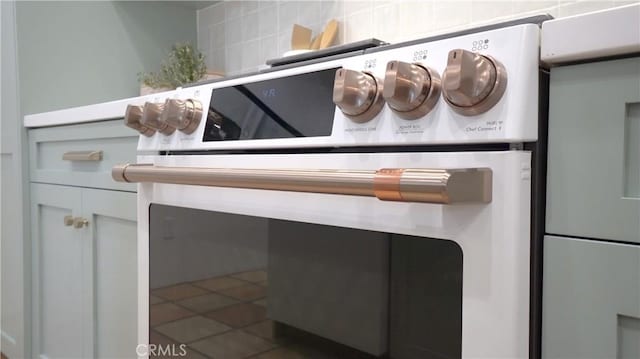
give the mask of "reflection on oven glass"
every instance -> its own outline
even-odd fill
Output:
[[[155,205],[151,205],[150,260],[149,331],[150,343],[166,350],[150,357],[163,358],[175,357],[227,359],[350,358],[422,358],[429,353],[448,358],[460,357],[461,337],[461,251],[450,242],[368,231]]]

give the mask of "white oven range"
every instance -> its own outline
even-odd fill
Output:
[[[138,256],[139,296],[138,342],[155,349],[178,344],[176,355],[216,358],[529,358],[531,339],[532,150],[527,145],[538,141],[539,90],[539,25],[521,24],[369,51],[359,55],[246,76],[159,94],[156,101],[129,105],[125,124],[141,132],[137,163],[113,167],[113,179],[138,183]],[[138,351],[140,358],[158,353]]]

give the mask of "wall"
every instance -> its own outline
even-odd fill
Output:
[[[157,69],[173,43],[187,41],[196,44],[196,15],[194,9],[181,6],[175,2],[17,2],[18,57],[20,68],[20,93],[22,114],[30,114],[135,96],[140,92],[136,74],[141,71],[152,71]]]
[[[1,15],[0,33],[1,41],[1,67],[0,118],[1,149],[0,158],[0,263],[0,287],[1,312],[0,328],[2,352],[10,358],[20,358],[29,356],[25,349],[29,344],[28,325],[25,325],[24,309],[27,305],[28,296],[26,290],[27,283],[23,280],[25,272],[25,254],[26,248],[22,239],[28,228],[23,222],[23,211],[28,208],[24,204],[23,193],[25,189],[23,185],[22,146],[24,134],[19,124],[18,94],[15,22],[15,3],[4,1],[0,3]]]
[[[562,17],[627,4],[635,1],[566,1],[562,0],[548,1],[534,1],[512,0],[490,1],[479,0],[475,1],[381,1],[377,0],[361,1],[346,0],[326,1],[225,1],[198,11],[198,47],[207,56],[208,68],[222,70],[231,75],[258,69],[268,59],[280,56],[290,49],[291,26],[295,23],[311,28],[316,35],[330,19],[335,18],[340,22],[339,43],[347,43],[373,37],[392,43],[492,22],[534,14],[548,13],[555,17]]]

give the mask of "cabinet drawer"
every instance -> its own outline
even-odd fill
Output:
[[[32,182],[73,185],[77,186],[131,191],[136,191],[136,184],[114,182],[111,176],[111,169],[115,164],[124,163],[135,163],[138,138],[137,133],[129,129],[119,120],[83,124],[33,129],[28,132],[30,151],[30,174]]]
[[[640,358],[640,245],[629,245],[614,243],[549,236],[545,237],[544,248],[542,346],[542,358],[616,358],[623,359]]]
[[[640,243],[640,58],[626,59],[561,67],[552,69],[550,89],[547,210],[547,232],[553,234],[615,240]]]

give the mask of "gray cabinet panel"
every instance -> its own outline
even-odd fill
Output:
[[[640,242],[640,58],[627,59],[554,68],[551,73],[550,96],[547,209],[547,233],[636,242]]]
[[[93,225],[92,238],[86,238],[93,246],[92,270],[93,274],[93,305],[95,309],[94,319],[95,345],[95,358],[136,358],[137,332],[137,252],[136,195],[132,193],[89,189],[84,189],[82,199],[83,213]]]
[[[88,320],[92,309],[86,299],[91,292],[90,283],[87,282],[89,243],[83,240],[82,233],[73,227],[65,225],[64,220],[65,216],[81,216],[81,189],[54,185],[32,184],[31,189],[32,207],[33,279],[33,343],[34,357],[55,358],[87,358],[91,356],[92,338]]]
[[[31,184],[32,204],[33,280],[34,352],[46,358],[134,358],[137,341],[137,254],[136,193],[112,191],[45,184]],[[88,224],[80,229],[65,225],[64,218],[69,215],[88,220]]]
[[[542,330],[542,357],[551,359],[560,358],[638,358],[640,353],[640,246],[547,236],[544,245],[543,317]]]
[[[124,163],[135,163],[138,134],[125,126],[121,120],[107,121],[75,125],[34,129],[29,131],[30,163],[30,171],[31,181],[43,183],[63,184],[87,187],[133,191],[137,190],[135,184],[115,182],[111,176],[111,170],[114,165]],[[102,161],[92,161],[63,160],[63,154],[76,151],[102,151]]]

